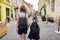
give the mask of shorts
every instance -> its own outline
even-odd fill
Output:
[[[24,34],[27,34],[27,26],[24,27],[26,28],[20,29],[18,26],[18,34],[20,35]],[[22,26],[23,26],[23,25],[22,24]]]

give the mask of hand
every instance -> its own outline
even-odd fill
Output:
[[[27,27],[27,31],[29,27],[29,26],[28,24]]]

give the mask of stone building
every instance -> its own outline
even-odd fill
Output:
[[[7,23],[5,22],[9,22],[11,19],[11,8],[12,10],[11,0],[0,0],[0,37],[6,34],[7,32]]]
[[[31,4],[24,1],[25,0],[20,0],[21,4],[20,6],[23,4],[26,8],[27,9],[27,13],[30,13],[28,14],[32,13],[33,9],[33,5],[31,5]]]
[[[39,10],[37,11],[41,11],[40,10],[45,3],[46,7],[46,18],[49,18],[50,20],[54,20],[54,22],[59,23],[60,15],[60,10],[59,12],[60,8],[60,0],[56,1],[58,0],[39,0]]]

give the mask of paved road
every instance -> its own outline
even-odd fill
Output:
[[[55,23],[50,23],[46,24],[46,22],[42,22],[39,16],[38,18],[39,22],[38,22],[40,26],[41,29],[40,34],[41,39],[39,40],[60,40],[60,34],[55,33],[54,31],[57,30],[57,27]],[[16,32],[16,22],[15,21],[11,21],[8,25],[8,34],[1,39],[0,40],[19,40],[19,37],[17,33]],[[28,37],[27,40],[29,40]],[[28,32],[29,34],[29,29]],[[28,35],[28,34],[27,33],[27,35]]]

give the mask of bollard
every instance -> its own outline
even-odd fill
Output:
[[[60,30],[60,16],[59,18],[58,22],[59,20],[58,25],[58,33]]]

